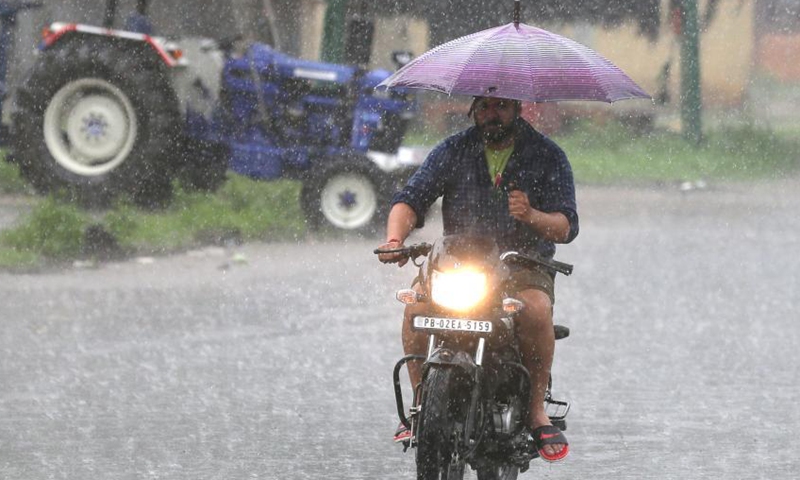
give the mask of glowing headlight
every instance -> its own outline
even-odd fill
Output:
[[[479,304],[487,294],[487,279],[485,274],[477,271],[465,269],[447,272],[434,271],[431,283],[431,295],[434,302],[444,307],[456,310],[467,310]]]

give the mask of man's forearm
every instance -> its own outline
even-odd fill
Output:
[[[387,242],[392,240],[396,240],[402,243],[414,229],[417,223],[417,216],[414,210],[408,204],[402,203],[397,203],[392,208],[389,214],[387,222],[386,237]]]
[[[563,213],[557,212],[550,213],[544,212],[531,208],[525,222],[531,227],[541,239],[558,243],[564,243],[568,240],[570,233],[570,226],[569,221]]]

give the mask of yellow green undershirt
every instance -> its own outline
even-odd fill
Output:
[[[502,174],[514,149],[513,145],[509,147],[501,150],[496,150],[486,147],[485,150],[485,154],[490,177],[492,179],[493,185],[497,187],[501,182],[502,178]]]

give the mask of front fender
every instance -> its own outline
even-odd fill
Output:
[[[473,378],[479,367],[475,363],[473,358],[467,353],[463,351],[454,351],[447,348],[440,348],[435,350],[427,360],[425,364],[432,365],[454,367],[459,369]]]
[[[120,42],[141,43],[150,47],[155,55],[168,67],[185,67],[185,60],[182,60],[182,51],[173,43],[161,37],[155,37],[139,33],[75,23],[67,23],[57,22],[52,24],[46,29],[44,38],[39,47],[42,50],[48,49],[64,39],[78,37],[105,37],[111,41]]]

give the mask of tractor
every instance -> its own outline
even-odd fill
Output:
[[[104,206],[123,193],[142,206],[156,207],[170,203],[175,179],[187,188],[213,191],[221,185],[229,171],[259,180],[292,179],[301,181],[301,205],[309,224],[351,230],[370,229],[385,218],[389,196],[413,167],[398,154],[406,130],[418,107],[411,92],[375,90],[390,71],[302,60],[282,53],[263,43],[244,45],[240,38],[163,38],[152,35],[144,1],[139,1],[137,16],[122,29],[113,29],[117,1],[107,0],[104,26],[56,22],[45,28],[34,65],[15,92],[6,159],[18,166],[22,176],[40,193],[60,191],[86,206]],[[410,56],[402,51],[393,55],[399,68]],[[4,22],[4,32],[14,23]]]

